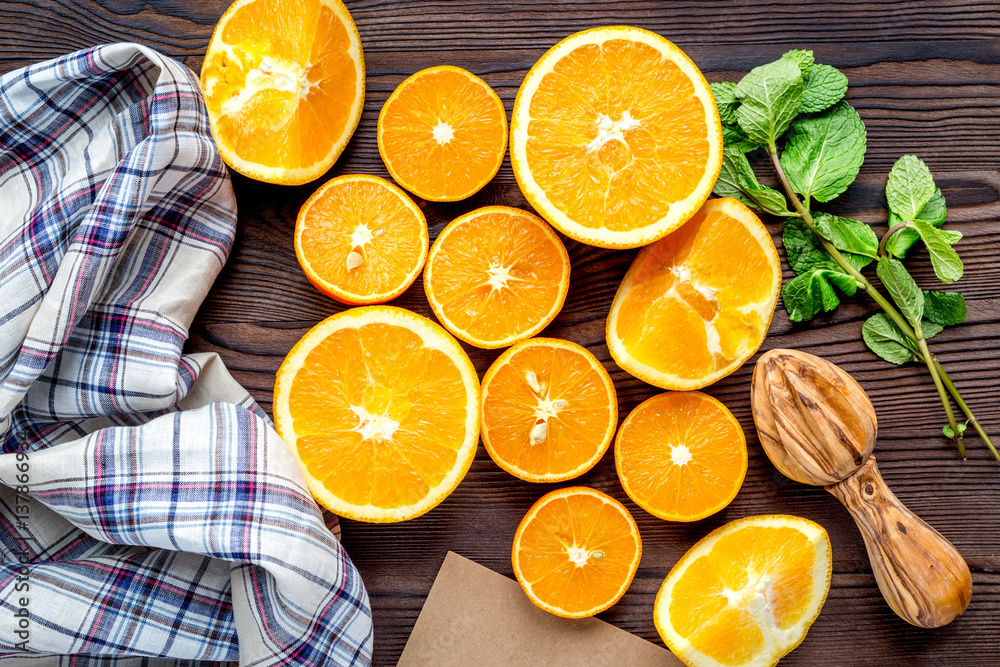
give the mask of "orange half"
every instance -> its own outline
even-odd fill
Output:
[[[653,32],[618,25],[591,29],[571,35],[551,48],[531,69],[519,89],[513,108],[510,137],[511,162],[518,183],[527,200],[548,221],[566,235],[581,242],[607,248],[632,248],[652,243],[679,227],[698,210],[710,193],[720,172],[722,156],[722,131],[714,96],[700,70],[678,47]]]
[[[781,264],[769,232],[752,211],[734,199],[728,198],[708,200],[699,212],[674,233],[641,251],[630,267],[617,292],[607,319],[606,337],[609,350],[620,367],[645,382],[664,389],[687,390],[703,388],[736,370],[756,352],[766,336],[781,287]]]
[[[537,334],[555,318],[564,303],[569,286],[570,260],[562,242],[549,226],[536,216],[522,210],[503,206],[491,206],[474,210],[456,219],[444,228],[431,247],[424,274],[425,293],[438,320],[458,338],[482,349],[504,347]]]
[[[330,297],[347,304],[372,304],[385,302],[398,296],[412,284],[423,268],[428,251],[428,231],[424,215],[406,193],[384,179],[366,175],[346,175],[329,180],[305,202],[299,211],[294,234],[294,246],[299,263],[311,283]]]
[[[438,66],[419,71],[401,83],[382,106],[377,125],[378,149],[387,169],[397,183],[421,198],[433,201],[456,201],[472,196],[490,181],[500,168],[506,149],[508,131],[506,111],[499,97],[482,79],[463,69],[451,66]]]
[[[673,521],[695,521],[711,515],[726,507],[737,494],[744,480],[748,464],[745,436],[739,423],[728,409],[712,396],[695,392],[670,392],[652,397],[635,408],[624,421],[616,438],[615,461],[619,478],[625,491],[640,507],[660,518]]]
[[[784,515],[763,515],[737,520],[716,529],[690,549],[671,570],[657,594],[654,607],[654,623],[662,639],[673,653],[691,667],[755,667],[772,665],[802,642],[809,628],[820,612],[829,592],[832,570],[832,550],[828,535],[820,525],[806,519]]]
[[[569,341],[547,338],[533,338],[516,344],[502,354],[485,373],[482,385],[482,440],[489,454],[500,467],[520,479],[531,482],[557,482],[575,478],[589,470],[600,460],[612,440],[617,424],[617,398],[612,380],[600,362],[586,349]]]
[[[633,580],[642,556],[641,540],[636,523],[623,505],[600,491],[580,486],[561,489],[546,494],[531,507],[516,530],[512,550],[512,565],[515,576],[530,600],[538,607],[556,615],[571,618],[589,617],[607,609],[622,597]]]
[[[405,309],[388,306],[369,306],[345,310],[317,324],[291,349],[277,373],[273,408],[277,432],[297,455],[312,494],[320,504],[339,515],[360,521],[389,522],[409,520],[432,509],[454,490],[468,471],[477,450],[479,429],[479,386],[476,372],[461,346],[439,325]]]
[[[313,181],[328,170],[343,151],[358,124],[364,101],[365,73],[360,36],[349,12],[341,0],[236,0],[222,16],[213,33],[202,68],[201,79],[213,137],[225,162],[237,172],[261,181],[292,185]]]

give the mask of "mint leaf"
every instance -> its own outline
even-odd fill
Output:
[[[924,315],[925,319],[943,326],[951,326],[964,322],[967,314],[967,306],[964,296],[958,293],[923,291],[925,302]]]
[[[950,426],[951,425],[947,425],[942,428],[943,435],[950,439],[955,439],[955,433]],[[961,422],[956,424],[957,429],[960,436],[964,434],[967,429],[967,425]]]
[[[918,352],[912,341],[904,334],[885,313],[877,313],[866,320],[862,327],[862,337],[869,349],[884,360],[899,365],[918,359]]]
[[[945,221],[947,212],[945,200],[940,189],[936,189],[934,194],[916,217],[926,222],[937,228],[942,226]],[[915,229],[906,228],[895,233],[889,240],[886,247],[887,252],[896,257],[901,258],[905,256],[906,252],[920,237]],[[961,232],[945,230],[942,232],[949,243],[954,243],[961,238]],[[888,226],[892,227],[901,222],[907,222],[890,209],[888,219]]]
[[[865,265],[877,258],[879,242],[877,236],[868,224],[850,219],[818,212],[814,217],[814,224],[818,233],[832,243],[838,250],[850,252],[860,256],[866,258]]]
[[[796,274],[801,274],[811,271],[814,267],[839,268],[818,242],[814,234],[800,217],[785,221],[782,232],[783,244],[789,265]]]
[[[721,197],[732,197],[752,208],[766,211],[775,215],[784,216],[794,215],[787,208],[787,201],[782,193],[759,184],[749,162],[739,146],[725,146],[723,150],[723,161],[719,176],[713,189],[714,194]]]
[[[752,141],[759,145],[773,146],[798,113],[802,98],[803,80],[798,65],[789,60],[780,59],[774,62],[754,68],[735,87],[735,96],[740,103],[735,112],[738,124]]]
[[[816,267],[797,276],[786,284],[782,290],[782,297],[789,319],[796,322],[808,321],[818,313],[831,311],[839,305],[840,301],[833,287],[835,285],[849,296],[857,291],[857,283],[852,277],[838,270]]]
[[[848,86],[848,78],[838,70],[828,65],[816,64],[805,77],[802,101],[800,112],[812,113],[821,111],[830,107],[840,101],[846,93]]]
[[[914,155],[904,155],[895,163],[890,172],[886,188],[886,195],[889,207],[902,221],[911,221],[917,218],[927,204],[935,194],[936,187],[930,171],[924,162]]]
[[[876,271],[879,278],[902,313],[914,328],[918,328],[923,317],[924,303],[923,293],[900,261],[883,256],[878,262]]]
[[[795,63],[799,68],[803,77],[807,77],[814,65],[814,55],[812,50],[802,50],[796,49],[787,52],[781,56],[782,59],[789,60]]]
[[[898,365],[920,359],[920,354],[915,342],[902,332],[889,316],[884,313],[879,313],[870,317],[864,324],[862,328],[862,337],[868,347],[882,359]],[[925,339],[931,338],[938,333],[943,330],[943,326],[924,320],[923,331]]]
[[[735,94],[735,90],[736,84],[730,82],[710,83],[711,89],[715,97],[722,124],[727,125],[732,125],[736,123],[736,119],[735,110],[739,103],[736,99]]]
[[[791,218],[784,223],[783,230],[783,244],[790,267],[799,275],[815,268],[824,268],[843,273],[843,269],[837,263],[824,249],[815,235],[801,218]],[[843,256],[859,271],[871,261],[867,257],[844,251]]]
[[[750,140],[738,125],[723,125],[722,130],[722,134],[725,148],[731,146],[743,153],[756,149],[758,145]]]
[[[855,180],[864,158],[866,143],[866,134],[864,125],[856,111],[845,102],[841,102],[817,116],[803,117],[793,123],[780,160],[781,165],[793,189],[804,196],[807,202],[810,197],[822,202],[828,202],[842,193]]]
[[[962,277],[964,270],[963,264],[957,253],[944,235],[942,231],[921,220],[913,220],[913,226],[924,242],[928,250],[934,271],[939,280],[947,284],[954,282]]]

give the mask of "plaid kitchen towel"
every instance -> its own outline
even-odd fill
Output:
[[[196,78],[186,68],[139,44],[116,44],[85,50],[0,77],[0,456],[0,662],[13,665],[149,665],[233,662],[248,666],[369,664],[372,644],[371,615],[363,583],[309,495],[297,462],[251,397],[230,376],[215,354],[181,354],[193,316],[227,257],[236,225],[235,201],[228,175],[212,141]]]

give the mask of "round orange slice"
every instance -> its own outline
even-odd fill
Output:
[[[329,180],[305,202],[299,212],[295,229],[294,244],[298,261],[310,282],[327,295],[341,302],[351,304],[376,304],[395,298],[408,288],[420,274],[426,259],[429,241],[426,221],[422,212],[404,192],[384,179],[366,175],[346,175]]]
[[[491,206],[474,210],[454,220],[441,231],[431,248],[424,273],[425,292],[435,315],[448,330],[463,341],[481,348],[504,347],[537,334],[554,319],[562,307],[569,287],[570,261],[564,245],[551,228],[536,216],[519,209],[502,206]]]
[[[591,469],[606,452],[617,426],[617,397],[611,378],[598,360],[586,349],[569,341],[547,338],[533,338],[516,344],[501,355],[486,372],[482,385],[482,440],[489,454],[500,467],[520,479],[531,482],[557,482],[572,479]]]
[[[394,522],[414,518],[434,508],[457,487],[472,463],[477,448],[479,431],[479,385],[475,369],[458,343],[440,325],[407,310],[389,306],[365,306],[338,313],[317,324],[289,351],[276,376],[273,408],[277,432],[298,456],[310,490],[319,503],[340,516],[367,522]]]
[[[652,397],[635,408],[624,421],[616,438],[615,463],[622,486],[631,499],[648,512],[660,518],[673,521],[695,521],[711,515],[726,507],[737,494],[744,480],[748,465],[748,457],[744,433],[739,423],[728,409],[712,396],[695,392],[670,392]]]
[[[512,563],[515,576],[530,600],[538,607],[556,615],[569,618],[589,617],[608,609],[623,596],[635,576],[642,554],[641,540],[637,526],[627,509],[612,497],[591,488],[577,486],[553,491],[540,498],[529,510],[517,528],[512,549]]]
[[[655,33],[628,26],[593,28],[571,35],[551,48],[530,70],[516,95],[511,122],[510,145],[512,168],[524,196],[544,218],[566,235],[584,243],[607,248],[632,248],[652,243],[680,226],[697,211],[711,192],[721,168],[723,140],[718,111],[709,86],[699,69],[678,47]]]
[[[663,389],[689,390],[702,388],[733,372],[752,356],[762,344],[773,315],[781,285],[780,261],[770,234],[753,212],[735,199],[711,199],[681,228],[638,254],[619,287],[607,320],[606,337],[609,350],[619,366],[639,379]]]
[[[360,36],[349,12],[341,0],[302,0],[292,3],[281,0],[236,0],[223,15],[215,29],[204,60],[201,81],[213,136],[224,161],[238,172],[256,180],[291,185],[310,182],[329,170],[346,146],[358,124],[364,102],[365,72]]]
[[[829,537],[821,526],[807,519],[784,515],[763,515],[737,520],[716,529],[690,549],[670,571],[656,597],[654,608],[654,623],[663,641],[676,656],[691,667],[757,667],[777,664],[778,660],[800,644],[821,610],[829,592],[832,570],[832,552]]]
[[[500,168],[506,149],[508,132],[506,111],[499,97],[482,79],[463,69],[451,66],[438,66],[419,71],[401,83],[382,106],[377,125],[377,140],[379,152],[388,171],[397,183],[419,197],[433,201],[455,201],[471,197],[490,181]]]

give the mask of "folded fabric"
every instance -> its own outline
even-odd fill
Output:
[[[326,525],[306,486],[296,459],[246,391],[233,380],[215,354],[182,354],[191,320],[228,255],[236,225],[236,205],[228,175],[209,134],[207,116],[194,75],[180,64],[138,44],[114,44],[87,50],[0,76],[0,444],[0,651],[4,664],[71,665],[195,664],[226,661],[248,666],[370,664],[372,643],[371,613],[360,576]]]

